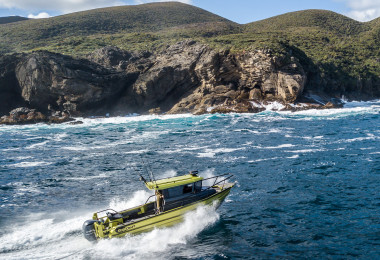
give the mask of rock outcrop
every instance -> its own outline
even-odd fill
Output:
[[[2,116],[0,119],[0,124],[11,125],[33,124],[36,123],[63,123],[71,121],[74,121],[74,119],[69,117],[68,113],[61,113],[51,116],[47,116],[40,112],[35,109],[31,109],[24,107],[20,107],[10,111],[9,116]]]
[[[115,47],[105,47],[95,51],[85,59],[77,59],[64,55],[43,51],[39,51],[28,54],[16,54],[0,57],[0,116],[18,107],[26,107],[40,111],[46,117],[65,114],[72,116],[81,115],[103,115],[107,113],[114,115],[133,113],[185,113],[246,112],[250,113],[263,111],[262,107],[251,104],[275,101],[283,103],[285,108],[295,110],[294,106],[286,105],[305,98],[309,103],[314,89],[324,97],[319,107],[330,108],[340,106],[331,100],[338,92],[327,93],[312,87],[316,79],[308,80],[309,75],[313,75],[310,71],[306,71],[298,59],[290,54],[272,55],[270,51],[258,50],[249,52],[233,53],[229,51],[217,51],[203,44],[188,40],[169,46],[161,53],[139,52],[128,52]],[[380,87],[371,85],[371,90],[375,97],[380,91]],[[365,87],[355,89],[355,92],[366,92]],[[308,90],[306,96],[304,90]]]
[[[96,111],[100,108],[111,106],[115,97],[118,97],[128,85],[128,82],[136,77],[134,73],[120,73],[84,59],[79,60],[63,55],[46,52],[36,52],[22,58],[17,65],[15,74],[20,88],[22,97],[30,107],[35,108],[43,112],[65,111],[72,115]]]

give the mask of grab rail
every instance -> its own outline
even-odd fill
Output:
[[[154,196],[157,196],[154,194],[150,196],[149,196],[145,203],[144,204],[144,205],[148,203],[149,199]]]
[[[218,184],[222,182],[224,182],[223,186],[222,187],[223,190],[225,183],[225,181],[233,177],[234,175],[231,173],[227,173],[220,175],[211,177],[206,179],[202,179],[205,180],[207,180],[215,178],[215,180],[213,184],[206,189],[209,189]],[[224,176],[228,176],[222,180],[218,182],[217,181],[219,177],[223,177]]]

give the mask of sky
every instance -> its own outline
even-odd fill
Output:
[[[316,1],[300,0],[180,0],[178,1],[196,6],[238,23],[243,24],[267,18],[288,12],[309,9],[321,9],[330,10],[350,17],[359,21],[369,21],[380,16],[380,0],[320,0]],[[0,17],[16,15],[32,18],[46,18],[73,12],[103,7],[140,4],[151,2],[164,2],[160,0],[0,0]]]

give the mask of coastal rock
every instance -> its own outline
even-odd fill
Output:
[[[36,52],[22,58],[16,68],[16,78],[21,90],[21,97],[27,102],[30,107],[36,108],[44,113],[51,109],[62,111],[66,111],[72,115],[76,115],[90,111],[95,111],[100,107],[106,107],[112,104],[124,89],[129,79],[133,75],[122,73],[117,73],[111,70],[98,65],[87,60],[79,60],[63,55],[46,52]]]
[[[0,119],[0,126],[1,124],[10,125],[21,125],[25,124],[44,123],[63,123],[72,121],[75,119],[68,117],[70,116],[66,113],[62,113],[62,115],[60,116],[47,116],[44,114],[40,112],[35,109],[31,109],[26,107],[20,107],[10,111],[9,116],[2,116]]]
[[[290,53],[274,54],[268,50],[243,51],[237,54],[228,50],[218,51],[208,46],[191,40],[187,40],[166,47],[160,52],[153,53],[145,52],[130,52],[111,46],[104,47],[89,54],[85,60],[45,51],[39,51],[27,54],[14,54],[0,57],[0,116],[5,115],[11,110],[18,107],[34,108],[44,114],[53,116],[52,121],[76,115],[123,115],[131,113],[192,113],[199,114],[211,112],[228,113],[226,112],[249,113],[261,112],[265,107],[253,105],[268,102],[280,102],[285,110],[295,111],[311,108],[333,108],[343,106],[336,98],[342,93],[352,93],[345,89],[331,89],[327,92],[326,87],[314,86],[317,82],[314,72],[306,71],[297,58]],[[376,95],[380,88],[376,83],[360,81],[354,89],[355,93],[362,93],[363,97],[369,93]],[[302,106],[294,106],[295,101],[307,104]]]
[[[180,101],[168,112],[171,113],[179,113],[197,111],[203,107],[208,107],[219,106],[234,101],[238,103],[242,103],[252,100],[278,100],[286,102],[293,102],[301,95],[307,79],[306,74],[301,66],[295,58],[289,59],[290,63],[285,56],[281,59],[273,57],[270,53],[263,51],[249,52],[242,54],[234,54],[227,52],[216,52],[205,48],[195,67],[195,76],[199,80],[200,84],[184,95]],[[241,109],[235,108],[231,110],[239,111]],[[243,111],[253,111],[250,109],[243,109]]]
[[[27,104],[21,96],[21,89],[18,81],[16,77],[16,67],[19,61],[25,54],[13,54],[11,55],[0,56],[0,116],[8,114],[8,112],[17,107],[25,106]]]

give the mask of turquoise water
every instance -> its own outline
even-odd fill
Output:
[[[1,178],[0,239],[0,254],[3,259],[150,259],[236,259],[301,258],[374,259],[380,256],[380,101],[348,103],[343,109],[305,111],[296,113],[267,111],[257,114],[145,116],[92,119],[83,119],[83,125],[54,125],[6,126],[0,127],[0,174]],[[204,176],[213,176],[228,172],[235,174],[234,180],[237,184],[227,199],[218,210],[203,207],[186,216],[185,222],[177,226],[130,237],[103,241],[93,245],[82,237],[80,225],[96,211],[107,208],[124,209],[144,202],[150,194],[139,180],[136,171],[144,171],[142,160],[153,170],[157,178],[173,176],[197,169]]]

